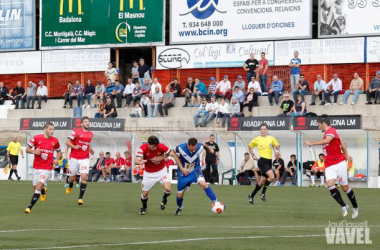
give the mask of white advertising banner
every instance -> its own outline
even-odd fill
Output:
[[[182,69],[205,68],[222,68],[227,67],[231,68],[236,67],[241,67],[246,60],[250,58],[250,54],[254,52],[256,60],[260,60],[261,53],[264,52],[269,65],[274,65],[274,42],[257,42],[255,43],[238,43],[216,44],[185,45],[183,46],[158,46],[156,50],[156,69]]]
[[[4,53],[0,53],[0,74],[14,74],[37,73],[41,73],[41,52],[37,51],[32,52],[20,52]]]
[[[366,45],[367,51],[367,62],[370,63],[380,63],[380,37],[368,37],[367,40],[367,47]]]
[[[319,0],[319,37],[332,37],[357,36],[376,35],[380,35],[380,0]]]
[[[81,72],[102,71],[106,69],[108,64],[110,60],[110,49],[80,49],[76,50],[62,50],[42,51],[42,73],[63,72]]]
[[[284,41],[275,42],[275,66],[288,65],[291,59],[294,58],[294,52],[299,51],[299,57],[301,60],[301,64],[311,65],[312,64],[330,64],[353,63],[365,63],[365,39],[361,37],[359,38],[351,38],[329,39],[302,40]]]
[[[246,41],[269,40],[292,38],[311,38],[312,8],[312,0],[242,0],[238,1],[232,0],[171,0],[170,7],[170,44],[206,43],[211,42],[240,41]]]

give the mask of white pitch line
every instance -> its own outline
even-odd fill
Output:
[[[253,239],[276,238],[298,238],[309,237],[307,238],[314,237],[326,237],[325,233],[320,235],[298,235],[276,236],[256,236],[234,237],[218,237],[200,238],[180,239],[172,240],[152,241],[138,242],[118,243],[100,244],[71,246],[61,246],[51,247],[29,248],[5,249],[3,250],[38,250],[61,249],[84,248],[95,247],[103,247],[116,246],[139,245],[159,244],[168,243],[177,243],[186,242],[205,241],[214,240],[212,241],[227,240],[232,240]],[[346,235],[350,235],[353,233],[348,233]],[[334,234],[337,235],[339,234]]]

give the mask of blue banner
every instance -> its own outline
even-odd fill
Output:
[[[35,1],[29,0],[0,0],[0,52],[9,51],[31,50],[35,50]]]

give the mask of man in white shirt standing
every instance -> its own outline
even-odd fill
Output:
[[[123,96],[124,97],[126,98],[126,102],[125,107],[129,107],[130,103],[132,99],[133,89],[135,88],[135,84],[132,82],[132,78],[128,78],[128,82],[124,89]]]
[[[225,75],[223,80],[219,82],[216,88],[216,93],[215,97],[218,98],[226,98],[227,96],[227,92],[231,91],[231,83],[228,79],[228,77],[229,76]]]
[[[325,105],[331,105],[330,95],[333,94],[334,96],[334,105],[337,105],[337,98],[340,93],[341,90],[342,92],[342,81],[338,78],[338,74],[336,73],[333,74],[333,79],[326,85],[325,90],[325,94],[324,92],[326,103]],[[332,90],[330,90],[330,86],[332,86]]]
[[[261,96],[262,94],[262,90],[260,84],[253,75],[251,78],[251,82],[248,85],[248,94],[251,88],[253,88],[255,93],[257,96]]]
[[[32,104],[31,109],[34,109],[34,104],[36,99],[38,99],[38,105],[37,109],[41,109],[41,102],[43,98],[46,103],[47,101],[47,99],[48,91],[46,86],[44,86],[44,82],[45,81],[41,80],[39,82],[39,87],[37,89],[36,94],[33,98],[32,100]]]

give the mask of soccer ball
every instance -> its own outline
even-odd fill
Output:
[[[211,207],[212,212],[216,214],[221,214],[224,210],[224,206],[222,202],[216,201],[218,202],[214,202]]]

